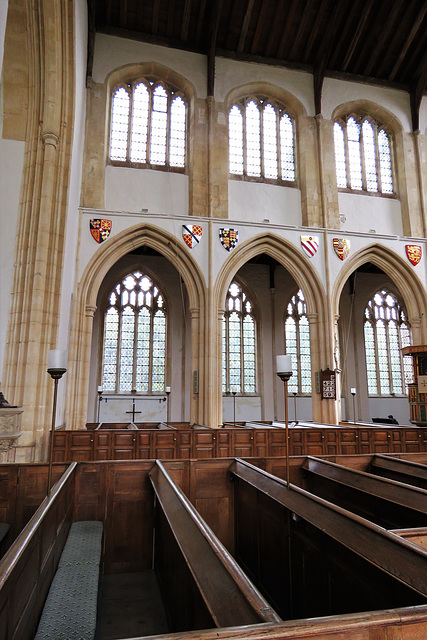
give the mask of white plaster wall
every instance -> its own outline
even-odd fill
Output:
[[[72,147],[70,180],[68,198],[68,207],[64,254],[63,271],[58,339],[56,348],[68,350],[71,309],[72,296],[76,267],[79,219],[79,203],[81,183],[86,108],[86,90],[85,86],[86,76],[87,42],[87,5],[85,0],[76,0],[75,7],[76,28],[75,33],[75,98],[74,121],[74,133]],[[58,388],[57,426],[62,424],[65,404],[66,390],[66,373]]]
[[[122,211],[132,211],[139,212],[145,209],[153,213],[164,213],[172,215],[188,215],[189,206],[188,201],[188,176],[172,172],[120,167],[116,167],[109,165],[106,169],[105,192],[105,206],[107,210]]]
[[[229,180],[228,184],[229,204],[229,217],[233,219],[253,222],[292,225],[298,226],[302,224],[301,193],[299,189],[281,186],[235,180]]]
[[[191,81],[195,87],[196,93],[199,98],[206,98],[207,83],[206,78],[206,57],[202,55],[140,42],[103,34],[97,33],[95,41],[93,72],[94,82],[103,83],[111,71],[127,64],[154,61],[161,63],[175,71]]]
[[[401,209],[400,200],[371,195],[362,195],[339,192],[338,197],[340,216],[345,216],[341,221],[340,227],[341,231],[351,231],[365,233],[373,233],[377,232],[382,234],[403,235]]]
[[[16,242],[16,237],[21,191],[22,175],[24,163],[25,143],[20,141],[6,140],[0,138],[0,265],[0,306],[0,384],[3,368],[11,289],[13,277]],[[13,398],[9,400],[13,402]]]
[[[251,82],[268,82],[289,92],[300,100],[308,115],[315,116],[313,85],[313,77],[310,73],[286,69],[274,66],[245,62],[235,61],[218,57],[215,63],[215,101],[223,102],[230,91],[238,87]]]
[[[8,0],[0,0],[0,79],[1,75],[3,60],[4,48],[4,42],[6,26],[7,19],[8,5]]]
[[[322,90],[322,114],[325,119],[331,119],[333,111],[336,107],[349,101],[360,100],[364,99],[380,105],[395,115],[402,125],[404,131],[408,132],[412,131],[410,104],[409,92],[380,87],[373,85],[346,81],[329,78],[325,78]]]

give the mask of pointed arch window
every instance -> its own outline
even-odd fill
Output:
[[[222,387],[223,393],[234,391],[240,393],[256,393],[256,322],[253,313],[253,305],[239,284],[233,282],[229,288],[226,300],[226,309],[222,321]]]
[[[406,386],[412,382],[412,361],[410,356],[402,357],[400,348],[411,345],[411,336],[410,327],[405,309],[400,305],[396,297],[384,289],[377,292],[368,303],[365,309],[364,331],[365,351],[369,395],[390,395],[407,393]]]
[[[334,122],[335,157],[337,184],[338,188],[374,193],[393,194],[394,190],[392,166],[392,142],[391,137],[384,127],[375,122],[371,117],[361,117],[352,115]]]
[[[289,380],[288,385],[288,390],[293,393],[307,394],[311,394],[311,366],[310,343],[310,332],[305,299],[301,288],[296,295],[292,297],[287,307],[285,319],[285,336],[286,354],[291,355],[292,361],[292,368],[293,374]]]
[[[102,373],[102,385],[105,392],[129,392],[135,389],[139,392],[163,392],[165,387],[166,345],[166,309],[164,297],[150,278],[139,271],[134,271],[117,284],[110,293],[104,319],[104,331]]]
[[[186,165],[187,105],[184,96],[173,90],[170,86],[144,77],[135,82],[122,85],[116,88],[112,95],[111,105],[109,159],[112,164],[135,166],[144,166],[152,168],[167,167],[177,170],[184,170]]]
[[[251,97],[233,104],[229,112],[229,171],[230,175],[275,182],[295,182],[295,155],[294,126],[293,121],[283,108],[265,98],[257,97]]]

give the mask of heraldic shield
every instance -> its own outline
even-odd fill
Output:
[[[228,252],[235,248],[238,242],[238,230],[221,228],[219,231],[219,237],[222,245]]]
[[[110,235],[112,227],[112,221],[104,219],[91,219],[90,222],[90,232],[95,241],[100,244],[106,240],[107,240]]]
[[[405,245],[406,254],[409,260],[413,266],[415,266],[420,262],[422,255],[422,247],[419,245]]]
[[[319,236],[301,236],[300,239],[302,248],[305,254],[310,258],[314,256],[318,249],[319,243]]]
[[[202,236],[202,227],[199,225],[182,225],[182,233],[183,239],[187,246],[191,249],[195,247],[199,243]]]
[[[349,254],[350,252],[350,241],[344,238],[333,238],[333,246],[336,254],[342,262]]]

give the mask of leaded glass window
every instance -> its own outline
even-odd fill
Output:
[[[176,169],[184,169],[186,164],[186,146],[187,106],[184,97],[170,87],[157,81],[145,78],[120,86],[113,92],[111,104],[110,145],[109,157],[111,162],[115,164],[155,167],[166,166]]]
[[[306,304],[302,290],[299,290],[297,294],[293,296],[288,304],[285,317],[285,338],[286,354],[291,355],[292,361],[292,368],[293,374],[289,380],[288,385],[288,390],[293,393],[311,394],[311,367],[310,344],[310,335],[309,324],[307,316]]]
[[[394,194],[392,167],[392,155],[390,134],[370,117],[362,117],[351,115],[344,119],[337,120],[334,124],[335,157],[337,184],[338,188],[347,188],[358,191],[365,191],[373,193]]]
[[[410,326],[408,322],[406,312],[393,294],[384,289],[377,292],[365,308],[364,333],[366,365],[369,395],[386,395],[403,394],[407,392],[406,387],[412,380],[412,365],[411,356],[401,356],[401,348],[411,344]]]
[[[231,175],[240,176],[277,182],[280,181],[295,182],[295,158],[294,125],[289,115],[279,106],[273,102],[261,97],[251,97],[238,102],[232,106],[229,112],[229,171]]]
[[[226,301],[226,309],[222,321],[222,392],[256,393],[256,324],[253,312],[253,305],[238,283],[234,282],[230,285]]]
[[[105,392],[129,392],[135,389],[139,392],[163,392],[165,387],[166,347],[166,310],[164,297],[150,278],[139,271],[135,271],[124,278],[110,293],[104,319],[104,334],[102,376],[102,385]]]

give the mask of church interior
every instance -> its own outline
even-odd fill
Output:
[[[212,0],[0,0],[0,296],[0,640],[113,640],[159,636],[164,640],[236,638],[348,640],[426,639],[427,633],[427,3],[419,0]]]

